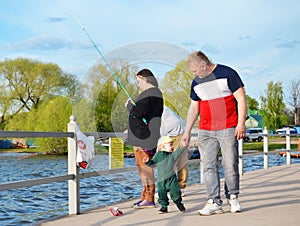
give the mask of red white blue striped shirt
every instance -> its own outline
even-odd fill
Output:
[[[192,100],[199,101],[200,120],[198,125],[199,129],[208,130],[220,130],[237,126],[238,120],[237,107],[237,103],[233,95],[234,92],[244,85],[240,77],[237,72],[230,67],[218,64],[211,74],[206,77],[202,78],[197,77],[192,81],[191,90],[190,96]]]

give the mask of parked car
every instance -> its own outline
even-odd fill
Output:
[[[262,141],[263,137],[263,129],[261,128],[249,128],[247,129],[246,130],[246,134],[244,138],[243,137],[244,142],[249,142],[250,140],[255,141]]]
[[[286,134],[286,130],[289,128],[290,130],[290,134],[297,134],[297,130],[293,127],[282,127],[284,128],[278,129],[275,131],[279,134]]]

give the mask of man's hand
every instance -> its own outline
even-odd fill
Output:
[[[235,132],[235,136],[237,137],[237,140],[239,140],[243,138],[244,138],[244,137],[246,133],[246,129],[244,125],[237,125]]]
[[[182,137],[181,136],[180,145],[183,149],[184,148],[188,146],[190,139],[190,134],[188,133],[184,133]]]

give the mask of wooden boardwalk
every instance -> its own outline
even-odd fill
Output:
[[[186,213],[180,213],[171,201],[168,214],[157,214],[159,205],[157,202],[157,208],[136,210],[130,207],[134,200],[114,205],[119,207],[124,212],[123,216],[115,217],[111,215],[109,209],[111,206],[97,209],[77,215],[64,217],[59,219],[43,223],[42,226],[61,226],[65,225],[80,226],[98,226],[102,225],[125,226],[156,225],[163,226],[180,225],[185,226],[202,225],[239,226],[298,226],[300,225],[300,164],[295,164],[273,167],[266,170],[259,170],[246,173],[241,177],[241,193],[239,199],[244,212],[238,213],[230,213],[228,204],[225,199],[223,204],[224,214],[208,216],[199,216],[196,211],[202,208],[206,200],[205,189],[205,185],[201,184],[187,187],[183,201],[187,209]],[[224,198],[223,189],[222,190],[222,198]]]

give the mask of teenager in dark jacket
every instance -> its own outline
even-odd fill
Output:
[[[160,137],[161,118],[163,110],[163,100],[162,93],[158,87],[158,84],[156,79],[151,71],[147,69],[143,69],[137,73],[136,79],[137,79],[139,89],[142,91],[133,103],[129,100],[124,104],[129,112],[128,127],[128,145],[133,145],[137,168],[143,184],[143,189],[140,200],[132,205],[136,208],[146,208],[155,207],[154,199],[155,191],[155,182],[153,169],[145,165],[143,161],[144,156],[150,159],[155,155],[157,142]]]

